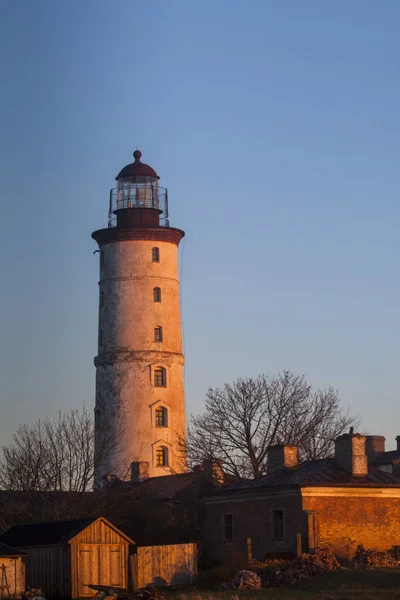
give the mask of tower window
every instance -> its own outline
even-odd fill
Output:
[[[152,247],[152,261],[155,262],[160,262],[160,254],[159,249],[158,247],[154,247],[153,249]]]
[[[154,341],[158,342],[162,342],[163,340],[163,335],[162,328],[163,327],[159,326],[155,328],[154,329]]]
[[[155,421],[156,427],[167,427],[168,425],[168,412],[166,408],[164,407],[158,407],[155,412]]]
[[[161,367],[157,367],[154,371],[154,385],[157,387],[166,387],[166,372],[165,368]]]
[[[104,306],[104,291],[101,291],[100,293],[100,297],[99,304],[100,308]]]
[[[156,302],[161,302],[161,288],[157,287],[156,286],[153,290],[153,301]]]
[[[98,342],[99,346],[102,346],[103,344],[103,330],[100,329],[99,331]]]
[[[101,411],[99,408],[95,408],[94,415],[95,413],[95,431],[98,432],[101,428],[102,426]]]
[[[156,466],[168,466],[168,448],[164,446],[161,446],[157,448],[156,453]]]

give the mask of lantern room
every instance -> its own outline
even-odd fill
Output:
[[[146,226],[168,226],[167,194],[167,190],[158,186],[159,177],[152,167],[140,161],[142,154],[140,150],[133,152],[134,162],[125,166],[116,177],[117,187],[110,191],[109,227],[134,225]],[[135,209],[135,214],[131,213],[131,209]],[[157,211],[157,215],[153,213],[147,211]],[[115,224],[115,215],[117,220]]]

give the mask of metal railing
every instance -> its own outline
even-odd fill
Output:
[[[160,212],[160,226],[169,227],[168,212],[168,192],[166,188],[162,188],[148,184],[128,184],[121,187],[110,189],[110,197],[108,227],[116,227],[116,216],[115,211],[128,208],[145,208],[158,209]]]

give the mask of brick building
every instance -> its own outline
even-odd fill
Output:
[[[295,555],[298,533],[301,537],[302,550],[306,551],[316,546],[331,545],[341,555],[351,554],[359,544],[384,550],[400,543],[400,477],[373,464],[378,459],[370,450],[379,436],[365,436],[345,434],[335,440],[335,458],[311,461],[299,464],[297,447],[280,445],[269,448],[269,474],[258,479],[217,492],[205,499],[206,506],[203,535],[207,560],[212,564],[246,558],[250,550],[254,559],[261,559],[269,555]],[[370,457],[369,465],[367,450]]]

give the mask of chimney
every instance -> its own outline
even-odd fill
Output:
[[[397,451],[400,451],[400,436],[399,434],[396,438],[397,446]]]
[[[113,474],[104,474],[102,478],[104,487],[105,486],[108,486],[113,484],[117,482],[118,480],[117,476]]]
[[[369,435],[366,439],[366,451],[368,462],[368,464],[372,463],[373,461],[385,452],[385,437],[378,435]]]
[[[293,467],[298,465],[298,447],[294,445],[288,445],[278,444],[280,445],[269,446],[268,451],[268,465],[267,472],[268,474],[276,472],[286,467]]]
[[[368,473],[368,467],[366,451],[366,436],[362,436],[359,434],[350,434],[352,433],[339,436],[335,441],[335,459],[337,464],[354,476],[366,476]]]
[[[203,469],[203,476],[205,481],[218,485],[222,485],[224,482],[224,474],[221,463],[220,461],[213,459],[204,459],[202,465]]]
[[[149,462],[145,461],[140,461],[136,462],[131,462],[131,482],[137,483],[145,480],[149,478]]]

